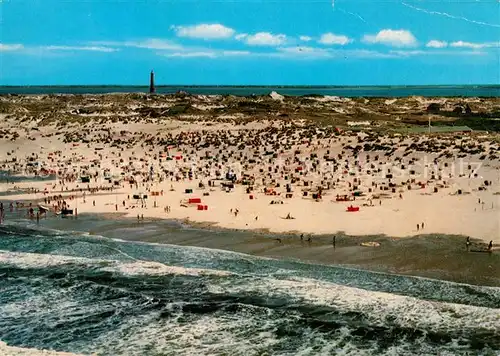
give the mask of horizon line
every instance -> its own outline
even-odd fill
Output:
[[[389,85],[370,85],[366,84],[360,85],[330,85],[326,84],[322,85],[292,85],[286,84],[262,85],[254,84],[250,85],[238,84],[188,84],[169,84],[167,85],[155,85],[155,88],[174,88],[178,87],[205,88],[229,87],[236,88],[368,88],[373,87],[404,88],[427,87],[500,87],[500,84],[413,84],[407,85],[403,84]],[[11,88],[34,87],[142,87],[147,88],[150,86],[146,84],[45,84],[41,85],[37,84],[13,85],[4,85],[0,84],[0,88]]]

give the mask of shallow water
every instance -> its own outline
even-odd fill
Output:
[[[14,183],[19,182],[42,181],[51,181],[55,179],[57,177],[54,175],[33,175],[35,174],[30,175],[14,174],[14,175],[7,171],[1,170],[0,171],[0,182],[5,182]]]
[[[252,355],[343,354],[347,355],[396,354],[414,355],[423,354],[459,355],[472,354],[496,355],[500,351],[500,288],[469,285],[437,280],[372,272],[335,266],[327,266],[272,259],[213,249],[129,241],[85,233],[40,227],[20,219],[10,219],[0,229],[0,339],[15,346],[104,355]],[[123,238],[151,234],[159,227],[153,224],[138,228],[103,219],[86,221],[97,230],[114,231]],[[221,233],[173,226],[169,233],[192,235]],[[59,220],[51,223],[65,229],[71,227],[71,220]]]

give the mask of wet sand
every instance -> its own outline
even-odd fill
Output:
[[[40,222],[40,226],[64,230],[81,231],[116,239],[185,246],[192,246],[231,251],[271,258],[281,258],[306,262],[314,264],[328,264],[391,273],[424,277],[477,285],[500,286],[500,252],[496,250],[490,253],[466,252],[465,236],[425,234],[407,238],[393,238],[382,235],[354,236],[336,234],[335,248],[332,243],[334,235],[314,235],[310,243],[306,234],[301,242],[300,234],[276,234],[263,231],[242,231],[187,224],[178,221],[153,219],[138,222],[134,219],[126,218],[119,214],[95,215],[84,214],[75,219],[49,218]],[[472,249],[480,249],[486,247],[482,241],[472,239]],[[359,244],[370,241],[381,243],[379,247],[364,247]]]

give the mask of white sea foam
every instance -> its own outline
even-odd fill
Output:
[[[115,260],[99,259],[93,259],[82,257],[78,257],[30,253],[18,252],[13,252],[0,250],[0,263],[12,265],[22,268],[40,268],[57,266],[65,264],[80,264],[86,266],[100,267],[100,270],[120,273],[131,276],[144,275],[167,275],[172,274],[177,275],[196,276],[203,275],[226,276],[231,275],[230,272],[211,269],[204,269],[190,268],[171,266],[158,262],[137,260],[131,256],[136,261],[132,262],[127,262]],[[116,250],[128,256],[129,255],[117,249]]]
[[[304,278],[292,277],[285,280],[270,278],[255,278],[253,282],[246,279],[243,283],[224,281],[209,286],[210,292],[223,294],[234,293],[257,293],[264,296],[275,297],[281,297],[285,296],[301,303],[306,302],[314,305],[329,306],[344,312],[362,312],[370,322],[376,325],[385,325],[388,320],[403,327],[418,328],[437,331],[450,328],[456,330],[474,329],[478,327],[495,332],[500,331],[500,309],[424,300],[408,296],[372,291]]]
[[[383,351],[377,350],[377,339],[372,344],[357,345],[348,325],[332,331],[335,335],[329,335],[307,327],[301,330],[304,342],[286,351],[276,351],[283,338],[276,333],[277,328],[284,325],[294,325],[296,315],[284,315],[270,308],[247,305],[239,305],[238,311],[198,315],[193,319],[182,315],[182,301],[165,306],[173,313],[174,317],[162,317],[159,310],[136,315],[97,337],[88,348],[100,354],[136,354],[159,353],[182,355],[210,355],[227,354],[248,356],[269,353],[276,355],[331,355],[411,354],[415,343],[423,343],[418,347],[425,354],[435,354],[436,350],[424,340],[407,342],[400,340],[390,349]],[[454,329],[465,331],[479,328],[491,331],[500,328],[500,309],[494,309],[427,301],[388,293],[370,291],[304,278],[287,276],[288,280],[266,277],[246,276],[240,279],[220,279],[210,282],[209,291],[223,295],[255,293],[262,297],[285,297],[289,304],[329,306],[343,312],[363,312],[370,324],[385,326],[391,324],[431,331]],[[109,260],[0,251],[0,262],[23,267],[41,267],[69,263],[86,265],[90,264],[103,270],[133,275],[169,274],[182,275],[198,275],[226,273],[219,271],[168,266],[160,263],[143,261],[128,262]],[[85,316],[92,308],[99,309],[99,305],[78,305],[70,294],[66,295],[57,289],[50,289],[43,297],[29,296],[29,307],[18,303],[14,309],[0,310],[0,314],[24,315],[27,310],[43,319],[47,304],[51,302],[50,312],[68,318]],[[73,308],[78,308],[78,312],[68,313]],[[55,306],[52,300],[58,300]]]
[[[195,258],[199,260],[201,255],[204,258],[217,258],[217,260],[232,260],[236,257],[241,260],[251,263],[254,263],[259,260],[277,260],[274,258],[260,256],[256,256],[234,251],[196,246],[185,246],[170,244],[139,241],[124,240],[113,238],[112,240],[117,242],[141,245],[164,247],[174,250],[181,251],[187,255],[191,254]]]
[[[171,274],[175,275],[196,276],[204,275],[223,276],[229,276],[231,273],[224,271],[205,269],[189,268],[170,266],[157,262],[143,261],[138,262],[128,263],[120,263],[112,268],[106,267],[102,270],[109,270],[114,272],[118,271],[126,275],[167,275]]]
[[[19,347],[9,346],[4,342],[0,341],[0,355],[9,356],[78,356],[78,354],[63,352],[59,352],[48,350],[41,350],[33,348],[23,348]]]
[[[301,335],[297,337],[303,340],[294,346],[289,345],[297,336],[278,336],[275,330],[286,325],[294,325],[295,316],[276,316],[272,310],[247,306],[236,314],[204,315],[188,322],[182,321],[177,318],[161,318],[159,314],[142,315],[126,322],[95,340],[94,344],[99,353],[104,353],[108,350],[118,350],[124,354],[140,354],[144,349],[151,353],[163,353],[194,356],[227,354],[251,356],[264,354],[281,355],[322,355],[367,356],[375,354],[385,356],[404,355],[413,355],[416,347],[422,354],[436,354],[435,347],[426,343],[425,338],[410,341],[398,340],[395,346],[382,351],[378,346],[378,340],[372,340],[360,345],[355,342],[356,337],[351,334],[353,330],[348,325],[326,333],[310,328],[300,329]],[[446,351],[447,345],[441,345],[439,349],[440,355],[455,355]]]
[[[141,316],[136,319],[125,322],[118,328],[100,336],[94,343],[99,350],[118,349],[124,354],[140,354],[145,348],[151,352],[196,356],[228,354],[235,355],[257,355],[264,354],[270,350],[273,345],[280,342],[272,332],[275,321],[268,320],[262,316],[256,316],[250,306],[248,311],[243,310],[237,314],[211,315],[204,315],[187,323],[179,322],[178,318],[159,318],[159,314],[152,314]]]

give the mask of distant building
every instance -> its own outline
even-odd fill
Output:
[[[149,91],[151,93],[155,93],[154,76],[154,74],[153,69],[150,74],[150,78]]]

